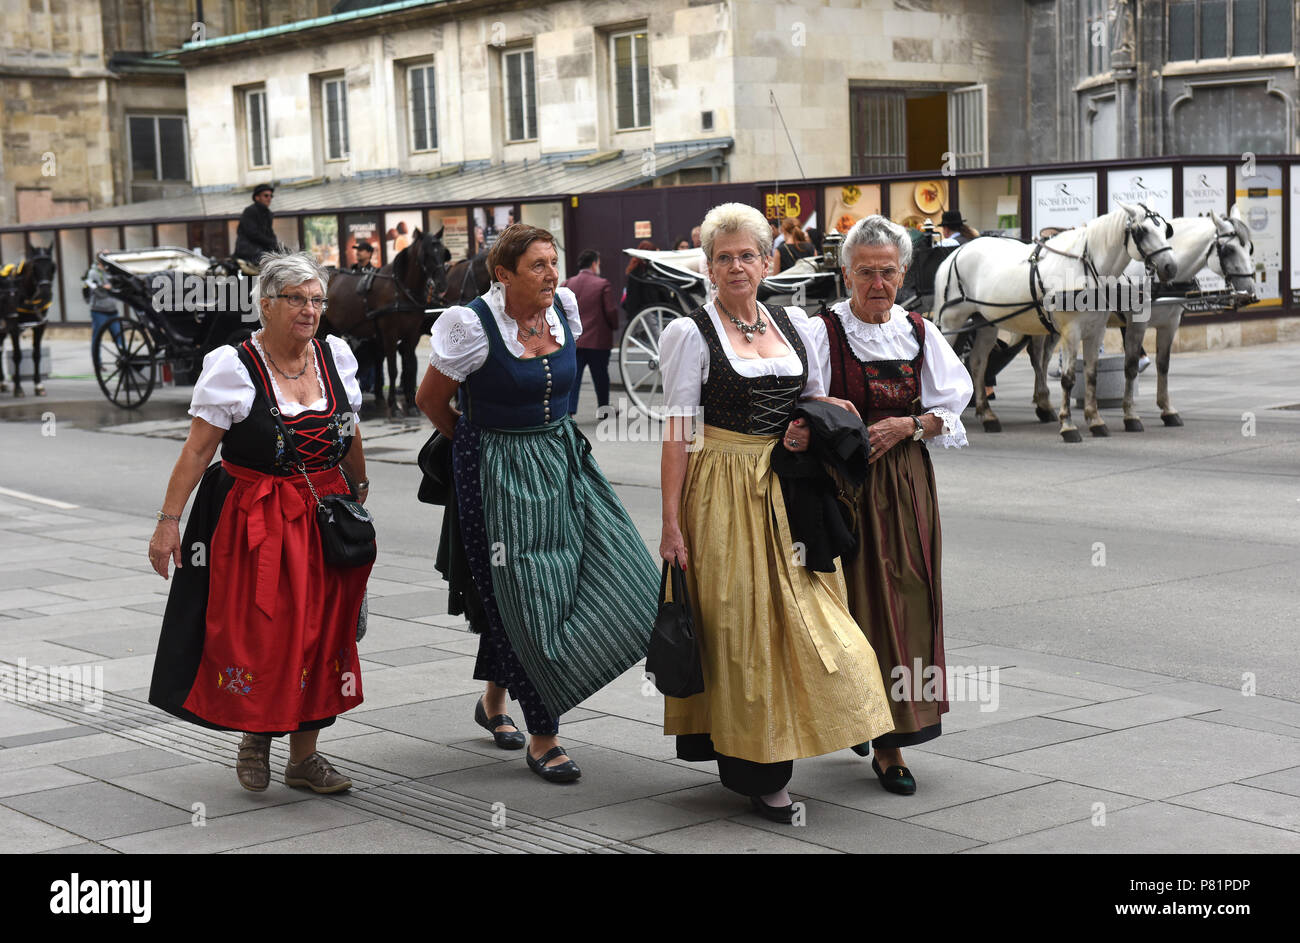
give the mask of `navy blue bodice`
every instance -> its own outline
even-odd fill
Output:
[[[489,306],[483,297],[478,297],[468,305],[478,316],[489,342],[489,355],[484,365],[468,376],[460,388],[459,403],[461,411],[468,421],[485,428],[514,429],[544,425],[567,415],[570,391],[577,373],[576,346],[563,308],[557,296],[554,305],[564,332],[564,344],[559,350],[543,356],[525,359],[514,356],[506,347]]]

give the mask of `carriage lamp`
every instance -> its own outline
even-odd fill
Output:
[[[840,248],[843,241],[843,235],[837,232],[826,233],[823,239],[822,252],[824,265],[833,270],[840,266]]]

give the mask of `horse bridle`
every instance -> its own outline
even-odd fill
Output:
[[[1125,219],[1125,243],[1132,242],[1135,250],[1143,263],[1149,270],[1154,268],[1151,260],[1163,252],[1173,253],[1173,249],[1168,243],[1151,253],[1147,253],[1143,248],[1139,237],[1141,232],[1140,227],[1142,223],[1149,220],[1158,225],[1163,223],[1165,231],[1165,240],[1171,239],[1173,235],[1173,229],[1171,223],[1158,213],[1142,203],[1137,204],[1144,212],[1142,219],[1136,221],[1130,216]]]
[[[1217,255],[1220,267],[1220,272],[1223,277],[1235,276],[1237,277],[1254,276],[1254,271],[1235,273],[1229,273],[1224,253],[1227,245],[1234,241],[1238,241],[1249,254],[1249,248],[1236,227],[1230,223],[1232,231],[1228,233],[1220,233],[1216,228],[1213,241],[1207,249],[1202,261],[1202,265],[1207,264],[1212,252]]]

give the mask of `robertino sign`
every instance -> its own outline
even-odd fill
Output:
[[[1151,168],[1135,168],[1109,171],[1107,177],[1108,204],[1107,211],[1115,208],[1117,200],[1132,204],[1143,204],[1168,219],[1174,216],[1173,185],[1173,172],[1171,167],[1155,167]]]
[[[1095,173],[1051,175],[1033,176],[1031,185],[1032,201],[1031,209],[1032,234],[1036,235],[1048,228],[1070,228],[1085,224],[1098,215],[1097,198],[1097,177]]]
[[[1229,208],[1227,170],[1224,166],[1186,166],[1183,172],[1183,217],[1200,217],[1209,216],[1212,211],[1226,217]]]

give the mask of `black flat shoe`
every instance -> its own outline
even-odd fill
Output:
[[[862,757],[866,757],[870,755],[870,741],[852,746],[851,749],[855,754]]]
[[[768,805],[760,797],[750,796],[751,803],[755,811],[768,820],[782,824],[791,824],[793,817],[793,803],[780,807]]]
[[[501,749],[513,750],[523,748],[526,741],[525,734],[517,729],[513,731],[498,732],[495,728],[502,726],[517,726],[508,715],[500,714],[488,719],[481,698],[476,703],[474,719],[477,724],[492,733],[496,745]]]
[[[872,768],[884,788],[889,792],[901,795],[913,795],[916,790],[916,782],[907,767],[899,765],[891,766],[886,770],[882,770],[877,761],[873,757]]]
[[[561,755],[565,755],[567,751],[562,746],[555,746],[538,759],[534,759],[529,752],[525,754],[529,767],[542,778],[548,782],[563,783],[575,781],[580,778],[581,772],[578,766],[571,759],[563,763],[549,767],[545,765],[548,761]]]

